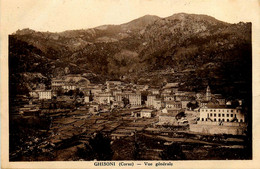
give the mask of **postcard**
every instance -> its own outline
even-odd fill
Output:
[[[1,0],[1,147],[2,168],[166,168],[259,168],[259,104],[259,42],[260,14],[259,1],[229,0],[104,0],[37,0]]]

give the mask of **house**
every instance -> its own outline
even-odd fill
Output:
[[[152,93],[154,95],[159,95],[160,94],[160,90],[156,88],[151,88],[147,90]]]
[[[214,93],[213,98],[217,100],[215,101],[217,101],[219,105],[225,105],[226,103],[226,99],[221,96],[223,95],[219,94],[215,94]]]
[[[158,110],[161,109],[162,105],[162,103],[161,99],[155,99],[153,104],[154,108]]]
[[[114,102],[114,98],[110,92],[101,92],[99,93],[95,96],[96,100],[99,104],[110,104],[113,100]]]
[[[200,108],[199,111],[200,115],[199,119],[196,124],[190,124],[190,130],[194,132],[198,132],[206,134],[225,134],[240,135],[244,135],[246,131],[247,127],[245,116],[243,112],[241,107],[234,107],[227,105],[221,105],[209,103],[205,106]]]
[[[177,119],[176,117],[179,113],[181,111],[175,110],[171,110],[163,109],[159,115],[159,120],[158,125],[175,125],[179,124],[177,123]]]
[[[146,106],[149,107],[153,107],[154,106],[154,102],[156,99],[156,95],[148,95],[147,97]]]
[[[116,93],[115,96],[115,101],[121,102],[123,97],[122,93]]]
[[[90,101],[90,96],[89,95],[85,95],[84,97],[84,101],[85,103],[89,103]]]
[[[58,79],[54,78],[53,80],[52,78],[51,85],[52,90],[55,90],[53,91],[61,89],[63,85],[64,86],[65,85],[65,81],[61,79]]]
[[[141,117],[147,118],[151,118],[152,116],[152,114],[153,110],[149,109],[143,109],[140,111]]]
[[[132,116],[139,118],[151,118],[152,116],[152,114],[153,110],[149,109],[143,109],[141,110],[134,111],[131,113],[131,117]]]
[[[187,104],[191,101],[189,100],[183,99],[185,100],[181,100],[182,108],[185,109],[187,108]]]
[[[144,91],[148,89],[148,85],[136,85],[134,86],[136,90],[137,91]]]
[[[30,91],[29,93],[30,97],[35,98],[39,98],[38,92],[36,91]]]
[[[64,91],[75,90],[76,90],[76,85],[75,85],[72,83],[65,83],[62,87],[63,90],[64,88]]]
[[[128,98],[129,96],[129,102],[131,106],[140,106],[141,104],[141,93],[133,93],[129,94]]]
[[[198,121],[202,121],[221,122],[245,122],[245,117],[243,113],[241,112],[241,108],[239,107],[235,108],[231,108],[227,106],[217,105],[208,104],[207,106],[201,107],[199,111],[200,113],[200,120]]]
[[[147,97],[146,106],[152,108],[154,108],[158,110],[162,107],[162,104],[161,99],[157,98],[156,95],[148,95]]]
[[[102,91],[102,87],[98,86],[93,87],[95,88],[90,88],[91,95],[92,94],[95,96],[99,93],[103,92]]]
[[[52,91],[50,90],[47,90],[43,91],[37,91],[38,95],[39,95],[39,99],[41,100],[46,99],[52,99]]]
[[[163,91],[167,93],[176,92],[178,91],[179,84],[177,83],[168,83],[163,87]]]
[[[182,105],[180,101],[165,101],[165,108],[168,110],[180,110],[182,107]]]
[[[106,87],[109,92],[111,89],[116,89],[117,87],[122,85],[122,82],[120,81],[106,81]]]
[[[170,94],[166,94],[163,96],[163,100],[166,101],[172,101],[176,100],[176,97],[174,95]]]
[[[106,85],[108,86],[113,85],[121,85],[123,83],[120,81],[114,80],[116,81],[106,81]]]
[[[112,108],[117,108],[115,107],[120,108],[124,107],[124,102],[122,101],[113,101]]]
[[[96,103],[92,103],[89,108],[89,112],[93,114],[98,114],[99,108],[99,104]]]
[[[120,94],[122,93],[122,90],[118,89],[114,89],[112,90],[111,91],[113,96],[117,96],[115,95]]]

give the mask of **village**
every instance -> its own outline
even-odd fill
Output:
[[[79,160],[74,158],[71,153],[88,141],[94,135],[99,132],[110,138],[114,142],[130,139],[129,142],[135,142],[137,135],[145,141],[144,145],[147,149],[141,159],[156,159],[160,160],[159,155],[163,147],[171,144],[174,142],[179,142],[191,144],[205,144],[207,148],[215,145],[216,146],[234,148],[243,148],[243,137],[246,133],[247,126],[247,122],[243,107],[243,100],[228,100],[220,95],[211,93],[210,85],[206,87],[204,92],[198,93],[179,90],[179,83],[167,83],[163,86],[153,86],[128,83],[118,80],[110,80],[103,84],[94,84],[80,75],[69,74],[58,78],[53,78],[51,82],[51,89],[46,89],[45,84],[38,84],[37,87],[26,95],[17,97],[11,111],[13,118],[48,117],[51,121],[48,129],[41,131],[49,134],[44,137],[31,136],[30,141],[25,142],[25,145],[12,153],[10,157],[17,158],[18,154],[24,154],[32,152],[51,153],[52,158],[56,160]],[[158,145],[147,148],[152,145],[147,140],[156,138]],[[114,159],[121,159],[119,155]],[[231,137],[222,137],[228,135]]]

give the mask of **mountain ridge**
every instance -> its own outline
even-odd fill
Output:
[[[48,33],[34,31],[27,29],[23,31],[19,31],[15,34],[10,35],[11,40],[10,47],[17,47],[22,43],[28,48],[34,48],[40,51],[41,57],[46,58],[49,65],[49,75],[45,75],[50,78],[59,70],[68,67],[72,73],[78,73],[91,72],[100,76],[100,79],[110,79],[124,77],[124,79],[138,83],[151,83],[148,81],[144,82],[139,79],[148,79],[149,72],[155,75],[149,79],[159,84],[163,81],[178,81],[186,84],[186,90],[200,90],[199,85],[204,85],[210,83],[214,86],[220,85],[224,86],[228,83],[228,79],[235,81],[244,81],[243,76],[250,73],[251,59],[251,23],[242,23],[232,24],[220,21],[210,16],[193,14],[179,13],[165,18],[161,18],[153,15],[146,15],[142,17],[126,23],[118,25],[105,25],[84,30],[74,30],[57,33]],[[158,80],[159,73],[157,74],[152,72],[166,71],[171,68],[176,72],[182,72],[186,70],[195,70],[195,73],[189,72],[182,75],[183,77],[178,79],[170,75],[165,77],[162,81]],[[15,51],[10,54],[15,58],[22,58],[19,50]],[[198,85],[187,82],[188,77],[197,81]],[[36,55],[28,50],[26,54],[34,59]],[[224,71],[234,71],[236,75],[230,74]],[[233,59],[235,64],[229,67]],[[232,81],[227,88],[235,84]],[[35,67],[33,70],[37,72],[39,68]],[[16,71],[27,71],[23,69]]]

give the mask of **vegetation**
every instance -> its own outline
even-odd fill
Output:
[[[89,143],[90,144],[84,144],[84,148],[78,148],[77,155],[79,157],[82,159],[87,160],[112,160],[113,154],[113,152],[110,145],[111,140],[107,137],[103,136],[103,134],[102,133],[98,133],[93,137],[95,138],[90,138]]]
[[[171,144],[172,145],[166,147],[164,150],[160,155],[160,156],[162,159],[163,160],[184,160],[186,159],[185,155],[182,150],[181,145],[177,143],[175,143]]]
[[[125,24],[108,26],[103,29],[96,28],[89,30],[68,31],[60,33],[44,33],[31,30],[21,30],[9,37],[10,49],[10,85],[12,94],[22,94],[26,93],[32,88],[31,83],[34,79],[25,80],[25,78],[21,73],[25,72],[40,73],[47,78],[41,78],[48,88],[50,82],[50,78],[66,74],[65,69],[69,69],[71,73],[80,73],[91,72],[89,78],[96,83],[107,79],[124,77],[132,82],[149,84],[161,86],[166,81],[176,81],[182,83],[182,89],[190,91],[200,91],[204,89],[206,85],[210,85],[212,89],[213,93],[219,93],[224,95],[244,98],[250,91],[252,78],[251,65],[252,67],[251,36],[251,23],[246,23],[230,24],[219,21],[211,17],[202,15],[176,14],[167,18],[160,18],[153,16],[146,16]],[[172,74],[158,74],[159,71],[165,72],[168,68],[173,69],[181,75],[177,78],[173,78]],[[16,89],[16,84],[20,84]],[[108,39],[116,39],[112,41]],[[80,44],[79,46],[73,44]]]

